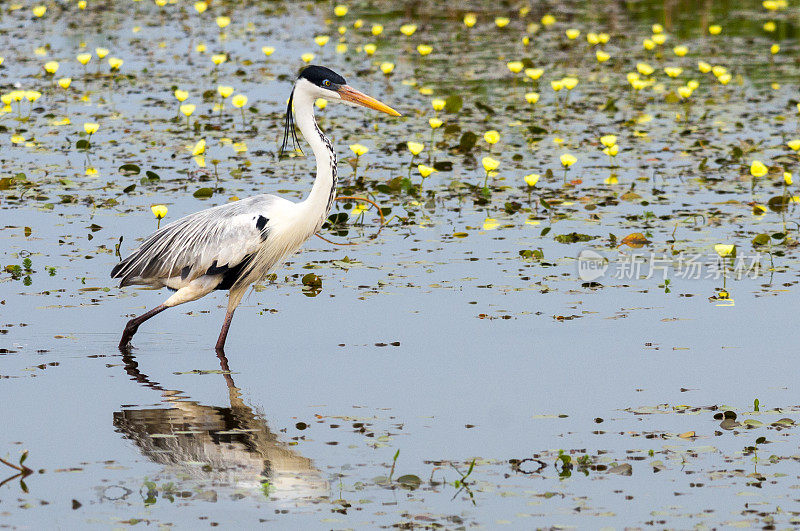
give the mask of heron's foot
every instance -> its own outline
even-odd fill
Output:
[[[138,330],[139,324],[136,318],[129,320],[123,332],[119,345],[119,349],[124,349],[129,346],[130,341],[135,334]]]

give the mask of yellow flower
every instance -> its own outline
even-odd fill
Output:
[[[577,161],[577,158],[572,155],[568,153],[565,153],[560,156],[560,160],[563,167],[568,168],[572,165]]]
[[[340,35],[344,35],[347,31],[347,28],[344,26],[339,26],[337,29],[337,30]]]
[[[363,155],[369,151],[367,147],[363,145],[359,144],[354,144],[349,146],[349,147],[354,153],[357,157],[359,157]]]
[[[346,44],[342,43],[338,43],[340,44],[337,44],[335,49],[337,53],[342,54],[346,52],[348,48]]]
[[[95,123],[85,123],[83,124],[85,132],[90,135],[94,134],[99,128],[99,124]]]
[[[188,117],[192,115],[192,114],[195,110],[196,106],[193,104],[184,104],[179,107],[180,112],[184,114],[184,115]]]
[[[208,6],[207,2],[202,0],[194,3],[194,7],[196,11],[200,14],[201,14],[207,10]]]
[[[500,16],[495,18],[495,23],[498,28],[502,28],[508,25],[510,21],[510,19],[506,17],[502,17]]]
[[[114,70],[118,70],[122,65],[124,61],[121,59],[114,57],[112,57],[108,59],[108,63],[111,69]]]
[[[229,17],[225,16],[217,16],[216,19],[216,23],[220,29],[227,27],[230,24],[231,20]]]
[[[215,54],[211,56],[211,61],[217,66],[227,61],[227,55],[225,54]]]
[[[762,177],[768,173],[768,169],[762,162],[758,160],[754,160],[751,164],[750,169],[750,173],[755,177]]]
[[[489,130],[491,131],[487,131],[484,135],[484,138],[486,142],[492,145],[496,144],[499,141],[500,137],[499,132],[495,130]]]
[[[482,165],[486,172],[495,171],[499,166],[500,162],[494,158],[486,156],[482,158]]]
[[[245,106],[247,104],[248,100],[247,96],[242,94],[238,94],[232,98],[231,102],[233,106],[237,108],[241,108]]]
[[[690,88],[692,91],[696,90],[699,86],[699,82],[698,82],[695,80],[691,80],[687,82],[686,86]]]
[[[540,178],[540,174],[531,174],[524,176],[524,181],[528,187],[535,187],[538,182]]]
[[[168,209],[166,205],[160,204],[151,206],[151,210],[153,214],[158,220],[162,219],[167,215]]]
[[[86,9],[87,4],[86,0],[79,0],[77,4],[79,9],[84,10]]]
[[[497,228],[500,224],[497,220],[493,218],[487,217],[484,222],[483,225],[483,229],[486,230],[491,230]]]
[[[659,34],[663,32],[664,30],[663,26],[660,24],[653,24],[651,28],[653,34]]]
[[[32,10],[35,17],[43,17],[46,12],[47,8],[43,5],[38,5],[40,6],[35,6]]]
[[[554,91],[560,91],[563,87],[563,82],[560,80],[552,80],[551,82],[551,86]]]
[[[603,150],[603,153],[611,157],[613,157],[617,155],[619,150],[619,146],[617,144],[607,147]]]
[[[344,17],[348,12],[348,6],[340,4],[340,5],[335,6],[334,10],[334,14],[338,17]]]
[[[787,144],[792,150],[796,151],[800,150],[800,139],[794,139],[787,142]]]
[[[723,28],[719,25],[710,25],[708,29],[710,34],[715,35],[717,35],[721,33],[722,29]]]
[[[329,36],[325,35],[319,35],[314,38],[314,41],[318,46],[322,47],[328,43],[330,38]]]
[[[688,52],[688,47],[683,45],[674,46],[673,51],[675,55],[681,57],[685,56]]]
[[[17,134],[11,136],[11,142],[15,144],[20,144],[25,142],[25,137],[21,135]]]
[[[418,27],[416,24],[405,24],[400,27],[400,31],[403,35],[408,36],[409,36],[413,35],[416,31]]]
[[[472,13],[468,13],[464,16],[463,21],[463,23],[469,28],[473,27],[476,24],[477,20],[476,15]]]
[[[513,73],[517,73],[521,72],[524,66],[522,62],[520,61],[511,61],[507,63],[507,68]]]
[[[174,97],[180,102],[181,102],[185,101],[188,97],[188,91],[185,91],[180,89],[176,89],[174,92]]]
[[[94,176],[98,174],[98,170],[94,167],[89,166],[89,167],[86,168],[85,173],[88,176]]]
[[[369,44],[364,45],[364,50],[367,55],[373,55],[377,49],[377,45],[371,43]]]
[[[772,32],[776,31],[777,27],[774,21],[769,21],[765,23],[764,22],[763,29],[768,32]]]
[[[60,78],[58,81],[58,85],[62,88],[64,89],[68,89],[71,83],[72,79],[68,77],[63,77],[65,78]]]
[[[436,98],[437,99],[433,99],[431,103],[433,108],[435,111],[439,111],[445,108],[446,102],[444,99]]]
[[[683,71],[684,70],[680,67],[665,67],[664,70],[667,75],[672,78],[675,78],[679,76]]]
[[[664,34],[656,34],[651,36],[651,38],[654,43],[658,45],[662,45],[667,40],[667,36]]]
[[[534,81],[539,79],[544,73],[544,69],[540,68],[526,68],[524,71],[525,75]]]
[[[429,120],[429,124],[431,128],[435,129],[441,127],[442,124],[443,126],[443,121],[437,118],[430,118]]]
[[[415,156],[417,155],[424,150],[424,144],[418,142],[410,141],[408,143],[407,141],[407,146],[410,152]]]
[[[789,172],[784,172],[783,174],[784,182],[786,186],[791,186],[793,183],[792,174]]]
[[[203,53],[207,50],[207,46],[205,44],[201,43],[199,43],[195,48],[195,50],[199,53]]]
[[[780,48],[779,44],[774,44],[770,47],[770,51],[772,55],[779,53],[780,49]]]
[[[105,58],[108,55],[109,51],[108,49],[100,47],[99,47],[95,49],[95,52],[98,58],[101,59]]]
[[[314,54],[312,53],[305,53],[301,55],[301,60],[306,63],[310,63],[314,58]]]
[[[702,73],[707,73],[711,71],[712,70],[712,66],[708,63],[703,61],[698,61],[698,70]]]
[[[735,249],[735,245],[731,244],[714,244],[714,249],[720,257],[726,257],[732,254]]]
[[[533,92],[529,92],[525,94],[525,96],[526,101],[530,104],[534,104],[538,102],[540,97],[539,93]]]
[[[598,38],[601,44],[605,44],[609,41],[610,37],[611,36],[607,33],[598,33]]]
[[[315,103],[316,107],[320,109],[324,109],[327,105],[327,100],[323,98],[316,98]]]
[[[56,73],[59,67],[59,63],[55,61],[50,61],[46,63],[45,62],[44,69],[47,73],[52,75]]]
[[[642,62],[638,63],[637,63],[636,67],[638,72],[642,75],[647,76],[651,75],[654,71],[653,67],[646,63],[640,63]]]
[[[647,38],[643,40],[643,47],[647,50],[651,50],[655,48],[656,44],[653,40]]]
[[[425,56],[431,53],[433,50],[432,46],[425,44],[421,44],[417,46],[417,50],[420,55]]]
[[[363,25],[363,21],[362,19],[358,19],[354,21],[353,26],[356,29],[360,29]]]
[[[556,20],[554,16],[550,14],[545,14],[541,19],[541,24],[544,26],[549,26],[555,23],[557,21]]]
[[[604,135],[600,137],[600,141],[603,146],[608,147],[614,146],[616,144],[617,138],[615,135]]]
[[[423,164],[418,164],[417,168],[420,174],[423,178],[427,178],[430,174],[438,171],[434,168]]]
[[[261,49],[262,53],[264,53],[264,55],[268,57],[272,55],[274,53],[275,49],[274,47],[270,46],[263,46]]]
[[[205,139],[201,139],[193,146],[192,151],[192,156],[196,156],[200,155],[204,153],[206,148],[206,143]]]
[[[580,34],[580,30],[572,28],[566,30],[565,33],[568,38],[568,39],[573,40],[577,38]]]
[[[33,90],[27,90],[25,91],[24,92],[24,97],[29,101],[32,103],[38,100],[41,96],[41,92]]]
[[[721,84],[726,85],[729,83],[732,78],[731,75],[726,73],[719,76],[718,75],[718,80]]]
[[[601,63],[605,62],[609,60],[611,56],[606,52],[602,50],[597,50],[595,54],[596,56],[597,61]]]
[[[385,62],[381,63],[380,68],[383,73],[387,75],[392,73],[395,67],[394,63],[388,62]]]
[[[218,92],[222,98],[226,98],[230,96],[233,92],[234,88],[230,86],[226,86],[220,85],[216,88]]]
[[[690,87],[686,86],[682,86],[677,89],[677,91],[679,95],[682,99],[686,99],[690,97],[691,96],[693,91]]]
[[[380,35],[383,31],[383,25],[379,24],[373,24],[371,28],[371,31],[372,35],[376,36]]]
[[[576,87],[579,82],[578,78],[572,77],[564,77],[561,81],[563,85],[567,90],[571,90]]]
[[[91,60],[92,56],[91,54],[87,53],[81,53],[76,56],[77,61],[81,64],[85,65]]]
[[[592,32],[590,32],[586,34],[586,36],[587,42],[592,45],[600,44],[599,43],[599,37],[596,33]]]

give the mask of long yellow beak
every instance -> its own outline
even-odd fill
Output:
[[[393,116],[401,116],[401,114],[395,110],[381,102],[347,85],[344,85],[339,88],[338,92],[343,100],[352,102],[362,106],[383,112]]]

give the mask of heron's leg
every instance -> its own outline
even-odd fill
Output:
[[[224,351],[224,346],[230,326],[234,313],[246,291],[247,287],[246,286],[242,288],[234,288],[230,290],[228,306],[225,319],[215,347],[218,352]]]
[[[164,304],[162,304],[149,311],[128,321],[123,332],[123,334],[119,344],[119,348],[122,349],[126,347],[135,333],[137,332],[138,328],[142,323],[161,312],[165,310],[169,307]]]
[[[224,351],[224,346],[230,326],[233,316],[235,308],[226,312],[226,316],[219,336],[215,348],[218,352]]]

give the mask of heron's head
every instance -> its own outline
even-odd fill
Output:
[[[315,65],[309,65],[302,70],[299,75],[288,101],[285,121],[284,140],[279,152],[281,156],[287,153],[287,147],[290,139],[295,152],[301,152],[294,127],[293,108],[293,103],[297,97],[307,111],[313,113],[313,103],[316,98],[322,98],[333,101],[340,101],[352,106],[361,106],[381,111],[394,116],[400,116],[400,113],[377,100],[349,86],[344,78],[329,68]]]
[[[366,107],[384,112],[393,116],[400,116],[399,112],[371,97],[349,86],[344,78],[332,70],[323,66],[309,65],[302,70],[295,85],[296,89],[300,87],[304,90],[311,92],[314,96],[334,101],[339,100],[349,105]]]

